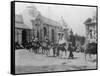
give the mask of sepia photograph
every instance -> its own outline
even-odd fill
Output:
[[[96,70],[98,67],[98,53],[97,55],[98,33],[97,10],[97,6],[82,5],[66,4],[59,4],[47,3],[29,2],[25,2],[15,1],[13,7],[14,5],[14,10],[13,8],[14,14],[14,19],[13,23],[15,23],[10,27],[14,27],[14,40],[13,38],[14,46],[14,50],[12,50],[14,55],[11,57],[15,58],[12,60],[15,61],[12,67],[15,67],[15,74],[20,74],[39,73],[59,72],[75,71],[88,70]]]

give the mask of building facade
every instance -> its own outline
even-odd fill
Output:
[[[54,43],[58,41],[59,37],[59,32],[64,34],[65,38],[66,38],[68,34],[67,33],[67,29],[61,27],[63,26],[58,22],[55,21],[41,15],[42,14],[37,14],[39,15],[34,19],[36,20],[31,20],[30,22],[32,23],[32,27],[31,29],[28,25],[24,24],[23,18],[22,15],[16,15],[15,20],[15,42],[19,42],[17,43],[21,44],[26,41],[32,41],[33,38],[36,37],[41,41],[45,41],[45,38],[48,38],[51,42],[55,42]]]
[[[18,44],[22,44],[22,42],[27,41],[29,41],[31,38],[31,32],[32,32],[30,28],[26,25],[24,23],[22,15],[15,15],[15,42],[18,42]]]
[[[96,17],[92,17],[94,18],[89,18],[86,20],[84,24],[85,24],[86,28],[86,42],[91,43],[97,43],[97,24]]]
[[[46,36],[50,41],[55,42],[57,42],[58,36],[58,32],[62,29],[60,24],[59,23],[55,21],[45,17],[40,14],[39,14],[35,20],[31,20],[33,27],[33,31],[34,29],[35,35],[40,39],[38,40],[44,41],[45,39]]]

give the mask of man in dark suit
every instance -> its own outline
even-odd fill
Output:
[[[69,43],[69,48],[68,46],[69,54],[69,58],[68,56],[69,59],[74,57],[73,52],[73,48],[72,43]]]

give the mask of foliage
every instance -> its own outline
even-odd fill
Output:
[[[80,42],[82,46],[83,44],[84,46],[85,41],[85,37],[83,36],[82,36],[75,34],[74,37],[75,35],[75,40]]]

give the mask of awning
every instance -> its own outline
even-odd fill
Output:
[[[15,23],[15,28],[27,29],[32,29],[32,28],[27,26],[27,25],[20,23]]]

